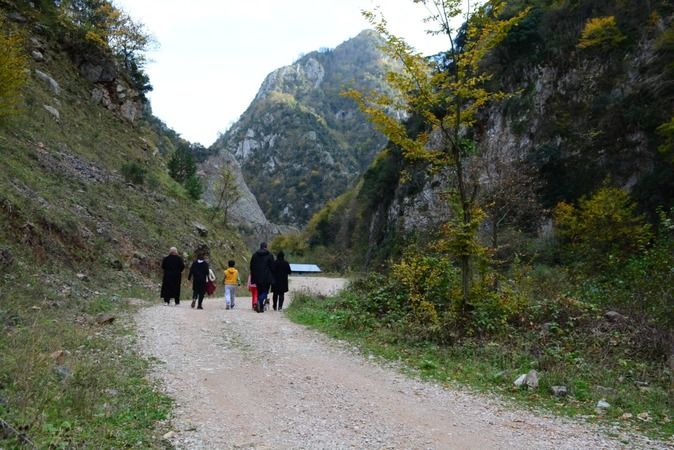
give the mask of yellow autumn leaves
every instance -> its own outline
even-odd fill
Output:
[[[27,70],[28,66],[27,58],[24,50],[23,39],[17,32],[9,27],[4,16],[0,14],[0,120],[16,111],[21,99],[21,90],[28,78]]]
[[[589,19],[586,23],[582,31],[580,39],[577,45],[578,48],[584,49],[592,47],[614,47],[623,42],[626,38],[620,30],[614,16],[607,16],[605,17],[597,17]]]

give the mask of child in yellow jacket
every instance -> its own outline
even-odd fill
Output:
[[[233,309],[235,305],[235,295],[237,286],[240,285],[240,279],[238,271],[235,267],[235,260],[228,260],[228,268],[224,272],[225,299],[226,305],[226,309]]]

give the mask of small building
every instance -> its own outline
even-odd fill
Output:
[[[290,263],[290,267],[293,274],[301,274],[322,273],[321,269],[315,264],[296,264]]]

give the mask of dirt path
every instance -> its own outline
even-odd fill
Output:
[[[235,310],[225,310],[223,299],[206,299],[204,311],[192,310],[186,302],[177,307],[160,305],[142,310],[137,317],[143,352],[160,360],[154,375],[163,381],[166,392],[177,401],[176,410],[170,424],[173,430],[170,438],[176,447],[190,449],[347,449],[351,448],[434,449],[541,448],[570,449],[621,448],[621,444],[587,427],[565,420],[509,409],[493,399],[410,379],[361,355],[346,344],[337,342],[289,321],[282,313],[271,311],[259,314],[252,311],[250,297],[239,298]],[[345,281],[339,279],[293,277],[290,291],[310,288],[324,293],[340,288]],[[642,442],[638,445],[652,448],[654,443]],[[632,441],[626,447],[633,448],[638,444]]]

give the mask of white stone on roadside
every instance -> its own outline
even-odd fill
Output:
[[[514,385],[520,387],[526,385],[530,389],[536,389],[538,386],[538,375],[536,370],[532,369],[529,373],[520,375],[514,382]]]
[[[555,397],[563,397],[567,395],[567,390],[566,386],[551,386],[551,391]]]
[[[598,401],[596,407],[598,409],[605,410],[609,408],[610,408],[610,404],[604,399],[602,399]]]
[[[642,412],[637,415],[637,418],[642,421],[646,422],[650,422],[651,420],[651,418],[648,412]]]
[[[537,371],[532,369],[527,375],[526,378],[526,383],[529,389],[535,389],[537,388],[539,383],[538,379],[538,375]]]
[[[44,108],[55,118],[57,122],[60,121],[60,115],[59,111],[55,108],[51,106],[47,105],[43,105]]]
[[[59,95],[60,91],[60,87],[58,83],[49,75],[44,72],[41,71],[36,69],[35,72],[36,76],[48,84],[52,91],[55,95]]]

